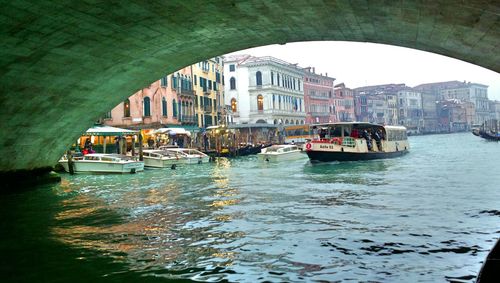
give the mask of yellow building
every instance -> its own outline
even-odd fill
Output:
[[[221,119],[224,119],[224,97],[223,74],[223,61],[222,57],[216,57],[198,63],[191,66],[192,70],[191,71],[193,78],[193,89],[195,93],[195,120],[197,120],[199,128],[205,128],[209,126],[220,124]]]

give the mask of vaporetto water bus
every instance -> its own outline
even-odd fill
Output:
[[[406,127],[400,126],[385,126],[376,124],[361,122],[339,122],[313,125],[313,139],[309,141],[304,145],[304,149],[312,162],[347,161],[367,160],[389,158],[401,156],[409,152],[410,146],[407,137]]]

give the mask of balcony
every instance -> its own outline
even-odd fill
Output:
[[[316,117],[326,117],[330,116],[330,113],[328,112],[311,112],[311,116]]]
[[[273,109],[269,109],[267,110],[252,110],[250,111],[250,115],[266,115],[270,116],[275,115],[284,115],[288,116],[301,117],[305,118],[306,115],[305,112],[294,112],[290,110],[283,110]]]
[[[212,106],[208,105],[206,105],[202,107],[202,109],[204,113],[212,113],[213,109]]]
[[[311,99],[318,100],[323,100],[328,101],[330,98],[327,96],[311,95],[309,95],[310,100]]]
[[[183,115],[179,118],[179,122],[183,123],[184,124],[189,124],[197,122],[196,120],[195,122],[195,116],[191,115]]]
[[[195,94],[193,90],[181,89],[180,89],[178,93],[178,95],[180,95],[182,97],[190,98],[194,98]]]

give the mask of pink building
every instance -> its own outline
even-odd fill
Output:
[[[346,87],[344,83],[342,83],[335,86],[334,91],[335,95],[334,100],[334,112],[336,113],[337,121],[344,122],[356,121],[354,103],[354,93],[352,89]]]
[[[112,126],[136,129],[156,129],[161,127],[165,127],[179,125],[185,125],[189,126],[195,123],[194,114],[194,93],[192,89],[192,83],[191,68],[187,67],[172,74],[166,76],[137,92],[111,110],[103,119],[104,124]]]
[[[304,101],[306,113],[306,124],[336,122],[337,118],[334,112],[334,84],[335,78],[328,77],[326,73],[325,75],[315,73],[315,68],[307,67],[309,68],[304,68],[304,80],[303,84],[304,94]]]

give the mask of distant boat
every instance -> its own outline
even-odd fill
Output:
[[[259,161],[276,162],[290,160],[294,160],[302,158],[305,158],[305,156],[301,149],[298,146],[285,144],[286,145],[273,145],[269,147],[263,148],[261,152],[257,154]]]
[[[402,126],[385,126],[376,124],[361,122],[340,122],[314,125],[319,135],[304,145],[306,153],[312,162],[346,161],[367,160],[389,158],[401,156],[409,152],[409,145],[406,128]]]
[[[479,131],[479,136],[485,139],[495,141],[500,141],[500,133],[491,132],[483,131]]]
[[[72,158],[73,170],[76,173],[135,173],[144,170],[144,162],[136,160],[134,157],[116,154],[107,154],[96,153],[80,156],[76,156]],[[59,164],[61,164],[66,172],[70,172],[67,156],[65,155],[59,160]]]
[[[495,119],[490,120],[486,121],[480,126],[478,127],[473,127],[472,133],[477,136],[479,136],[485,139],[495,141],[500,141],[500,134],[499,130],[500,126],[499,121]]]

